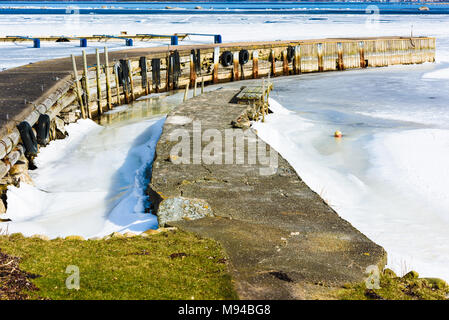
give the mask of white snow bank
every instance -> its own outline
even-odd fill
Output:
[[[449,79],[449,68],[446,68],[442,69],[427,73],[423,75],[423,78],[426,79]]]

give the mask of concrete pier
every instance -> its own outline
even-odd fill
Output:
[[[191,99],[179,106],[168,115],[156,152],[150,188],[154,208],[162,221],[165,214],[173,218],[173,211],[178,210],[177,214],[185,218],[167,224],[198,233],[199,235],[215,239],[222,244],[230,259],[230,267],[240,299],[315,299],[332,298],[335,290],[345,283],[363,281],[367,276],[364,272],[369,265],[376,265],[382,270],[386,262],[386,252],[344,220],[304,183],[287,161],[278,155],[276,173],[260,175],[266,165],[259,162],[255,164],[236,164],[237,158],[230,164],[215,164],[195,163],[193,150],[199,123],[203,132],[212,129],[219,136],[225,137],[225,130],[233,128],[231,124],[245,112],[248,106],[235,103],[235,97],[241,91],[234,89],[221,89]],[[179,140],[172,141],[177,129],[190,137],[191,163],[179,164],[172,151]],[[207,217],[192,221],[192,213],[199,204],[203,207],[195,213],[208,212]],[[210,143],[203,138],[201,144],[202,151]],[[245,157],[249,154],[246,137],[244,153]],[[235,141],[230,152],[237,154]],[[272,150],[267,146],[267,154]],[[223,156],[226,151],[223,143]]]

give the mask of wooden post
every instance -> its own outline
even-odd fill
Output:
[[[122,74],[122,84],[124,95],[124,99],[126,104],[128,104],[130,102],[129,93],[129,82],[128,84],[129,78],[129,66],[128,61],[124,59],[120,59],[120,67]]]
[[[127,75],[123,75],[127,78],[124,80],[123,86],[124,96],[124,100],[126,104],[130,103],[129,91],[129,87],[127,81],[126,79],[130,79],[128,73]],[[124,62],[127,63],[127,61]]]
[[[195,84],[197,76],[196,74],[196,70],[194,58],[194,56],[191,52],[190,57],[190,82],[192,86]]]
[[[128,60],[129,77],[130,81],[131,93],[131,100],[132,102],[135,98],[134,84],[133,80],[133,76],[132,65],[131,60]]]
[[[79,101],[82,117],[84,119],[86,119],[86,113],[85,115],[84,105],[81,93],[81,87],[78,76],[78,72],[77,70],[75,56],[72,54],[71,56],[75,80],[76,88],[76,93]]]
[[[194,83],[194,87],[193,96],[196,97],[197,95],[197,78],[195,78]]]
[[[340,42],[337,43],[338,57],[338,70],[342,70],[346,69],[344,67],[343,56],[342,43]]]
[[[361,41],[359,43],[359,48],[360,64],[360,68],[366,68],[367,66],[365,62],[364,51],[364,43],[365,42]]]
[[[149,84],[147,67],[147,59],[145,56],[141,56],[139,62],[141,78],[141,87],[145,93],[145,95],[148,95],[150,90],[149,89]]]
[[[201,77],[201,94],[205,93],[204,92],[204,77]]]
[[[239,52],[234,52],[233,55],[233,73],[232,80],[235,81],[241,80],[240,79],[239,72]]]
[[[170,70],[171,66],[170,59],[170,55],[167,55],[166,60],[166,91],[167,93],[170,89],[170,79],[171,81]]]
[[[272,48],[270,57],[271,59],[271,74],[274,76],[276,76],[276,72],[275,57],[275,53],[273,49]]]
[[[323,72],[324,70],[323,61],[322,48],[323,44],[322,43],[318,43],[317,45],[318,57],[318,70],[319,72]]]
[[[99,51],[100,50],[96,49],[96,71],[97,91],[97,96],[98,114],[100,115],[102,114],[101,101],[101,67],[100,60]]]
[[[252,68],[253,74],[253,78],[256,79],[258,78],[258,51],[256,50],[254,50],[252,54],[253,65]]]
[[[213,64],[213,83],[218,83],[218,75],[219,59],[220,49],[219,47],[215,47],[214,49]]]
[[[265,80],[263,80],[262,89],[262,122],[265,122]]]
[[[119,105],[121,104],[120,91],[120,85],[119,81],[118,70],[117,66],[114,66],[114,73],[116,86],[117,100],[117,105]]]
[[[183,101],[184,103],[187,99],[189,87],[189,84],[188,82],[185,88],[185,91]]]
[[[84,90],[86,94],[86,104],[87,114],[89,118],[92,118],[92,116],[90,108],[90,90],[89,83],[88,70],[87,59],[85,50],[83,50],[82,53],[83,57],[84,85]]]
[[[283,58],[283,71],[284,75],[289,75],[289,66],[287,54],[287,50],[283,50],[282,54]]]
[[[112,97],[111,90],[110,77],[109,64],[108,51],[107,47],[104,47],[105,68],[106,81],[107,99],[107,104],[108,110],[112,110]]]
[[[295,74],[300,74],[301,72],[301,49],[300,45],[296,45],[298,46],[295,46],[295,62],[294,60],[295,68]]]

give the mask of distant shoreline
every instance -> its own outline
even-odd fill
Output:
[[[280,15],[331,14],[344,14],[361,15],[372,14],[372,12],[366,12],[366,9],[301,9],[297,10],[291,9],[272,9],[266,10],[249,9],[237,10],[233,9],[229,10],[217,9],[185,9],[181,8],[165,9],[131,9],[101,8],[77,8],[77,14],[87,15],[86,14],[112,15],[125,14],[142,15],[192,15],[196,14],[221,15],[237,14],[244,15]],[[56,15],[60,15],[73,14],[73,12],[67,12],[67,8],[0,8],[0,14],[7,15],[27,15],[38,14],[43,15],[47,14]],[[378,14],[385,15],[442,15],[449,14],[449,7],[447,8],[432,8],[431,10],[423,11],[416,9],[379,9]]]

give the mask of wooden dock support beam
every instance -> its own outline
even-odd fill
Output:
[[[254,50],[252,54],[252,58],[253,64],[252,68],[253,76],[254,79],[257,79],[259,75],[258,60],[258,51],[256,50]]]
[[[272,48],[270,55],[271,63],[271,74],[274,78],[276,75],[276,63],[275,52]]]
[[[197,95],[197,78],[196,77],[194,83],[194,87],[193,96],[196,97]]]
[[[97,92],[97,99],[98,113],[100,116],[103,112],[102,113],[101,100],[102,95],[101,88],[101,68],[99,51],[100,50],[96,49],[96,72]]]
[[[240,80],[239,69],[239,52],[234,52],[233,55],[233,68],[232,81],[236,81]]]
[[[317,43],[318,61],[318,70],[319,72],[323,72],[324,71],[323,60],[323,44],[321,43]]]
[[[363,41],[359,41],[358,46],[359,44],[359,48],[360,64],[360,68],[366,68],[367,66],[365,59],[364,50],[364,43]]]
[[[112,99],[111,88],[110,79],[109,60],[108,51],[107,47],[104,47],[104,51],[105,67],[106,84],[107,98],[107,104],[108,110],[112,110]]]
[[[219,47],[215,47],[214,49],[213,60],[213,83],[218,83],[218,69],[219,65],[220,49]]]
[[[139,62],[141,77],[141,87],[144,91],[146,96],[147,95],[148,95],[150,91],[148,77],[147,58],[146,56],[142,56],[141,58],[140,56]]]
[[[183,99],[184,103],[186,101],[188,97],[189,83],[187,83],[187,85],[186,85]]]
[[[294,69],[295,74],[300,74],[301,72],[301,47],[300,45],[296,45],[295,48],[294,65],[295,66]]]
[[[345,69],[344,64],[343,55],[342,44],[343,43],[339,42],[337,44],[338,57],[337,64],[337,69],[341,71]]]
[[[196,68],[195,63],[196,63],[194,54],[192,52],[190,55],[190,84],[193,86],[195,84],[197,76],[196,72]]]
[[[81,86],[79,81],[77,68],[76,63],[75,56],[72,54],[71,56],[74,74],[75,80],[76,92],[80,107],[81,113],[83,119],[86,119],[86,115],[85,113],[83,99],[81,93]]]
[[[86,104],[87,114],[90,119],[92,119],[92,116],[90,108],[90,90],[89,79],[88,70],[87,59],[85,50],[82,51],[83,59],[83,66],[84,86],[84,90],[86,98]]]
[[[129,65],[127,60],[123,59],[120,60],[120,65],[121,75],[119,75],[119,82],[121,79],[122,83],[123,91],[124,93],[125,103],[129,103],[130,102],[129,93],[129,84],[128,86],[129,78]]]
[[[287,53],[287,51],[286,49],[282,51],[283,65],[283,74],[285,75],[289,75],[289,65]]]
[[[118,66],[116,63],[113,68],[114,72],[115,81],[116,87],[116,97],[117,105],[119,105],[121,104],[120,91],[119,74],[118,76],[119,69],[118,71]]]
[[[135,99],[135,91],[134,86],[133,73],[131,60],[127,60],[129,72],[129,76],[131,91],[131,101],[134,101]]]
[[[205,93],[204,92],[204,77],[201,77],[201,94]]]

